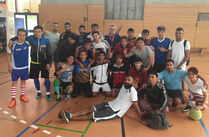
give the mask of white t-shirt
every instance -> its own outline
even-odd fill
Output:
[[[189,50],[190,50],[190,44],[188,40],[186,43],[185,49],[184,48],[184,38],[182,41],[178,42],[177,43],[175,39],[172,45],[172,46],[171,48],[171,43],[169,44],[169,48],[167,49],[172,50],[172,55],[171,59],[174,60],[174,65],[176,69],[177,67],[183,60],[185,56],[185,50]],[[182,70],[186,70],[186,61],[182,66]]]
[[[107,50],[110,49],[110,45],[109,44],[106,40],[102,40],[100,39],[99,43],[93,42],[92,44],[96,50],[101,49],[107,54]]]
[[[188,86],[189,91],[193,93],[200,94],[198,95],[203,95],[203,92],[207,92],[207,90],[205,88],[202,80],[198,78],[198,81],[194,84],[192,84],[188,76],[187,75],[184,79],[186,82]]]
[[[113,110],[113,111],[117,112],[115,111],[120,111],[117,114],[120,118],[126,113],[131,106],[132,104],[132,102],[137,101],[138,101],[138,99],[137,92],[133,86],[129,89],[125,89],[124,85],[123,85],[116,99],[112,101],[108,102],[110,106]]]

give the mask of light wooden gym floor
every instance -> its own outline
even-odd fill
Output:
[[[76,98],[69,101],[63,96],[62,100],[58,102],[55,101],[55,95],[53,101],[47,102],[45,96],[45,88],[43,84],[43,80],[41,80],[41,89],[43,93],[42,99],[36,101],[36,91],[32,80],[28,80],[27,83],[26,94],[29,99],[28,103],[23,102],[19,100],[20,90],[18,86],[18,92],[16,98],[17,102],[15,107],[11,109],[8,106],[10,99],[10,92],[11,84],[10,75],[7,71],[7,61],[6,54],[0,54],[0,94],[1,92],[0,101],[0,137],[70,137],[138,137],[205,137],[209,136],[208,132],[209,126],[209,110],[204,111],[202,119],[199,121],[194,121],[190,120],[187,113],[175,112],[171,112],[167,113],[168,120],[173,126],[166,130],[152,130],[138,122],[138,119],[132,107],[124,116],[123,121],[120,119],[109,121],[95,123],[91,121],[72,121],[68,124],[65,123],[57,118],[58,112],[63,108],[71,112],[74,112],[93,105],[106,101],[111,100],[111,98],[105,98],[102,94],[95,98],[86,98],[82,96]],[[191,62],[190,66],[195,66],[200,70],[200,75],[204,77],[209,82],[209,55],[192,54],[191,58]],[[51,72],[50,79],[52,83],[54,79],[52,73]],[[51,84],[51,93],[54,93],[54,91]],[[124,123],[123,128],[122,127],[122,122]],[[42,132],[46,130],[46,133]]]

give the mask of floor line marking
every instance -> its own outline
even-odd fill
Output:
[[[10,80],[0,83],[0,85],[2,85],[6,83],[12,81]]]
[[[209,137],[209,133],[206,127],[205,126],[205,125],[202,120],[202,118],[198,121],[200,121],[201,125],[203,128],[207,136],[208,137]],[[193,104],[190,100],[190,102],[193,108],[195,106]]]
[[[57,127],[45,125],[39,124],[34,124],[37,126],[51,128],[61,130],[69,131],[79,133],[85,133],[82,131],[74,130],[68,129]]]
[[[125,130],[123,117],[119,119],[121,119],[121,125],[122,137],[125,137]]]
[[[42,132],[49,135],[50,133],[51,135],[51,132],[46,130],[43,130]]]
[[[1,117],[0,118],[1,120],[5,120],[14,122],[18,122],[15,120],[9,119]]]
[[[55,108],[55,106],[61,102],[66,96],[66,94],[63,98],[54,105],[43,114],[36,120],[31,124],[36,124],[36,122],[37,122],[43,117],[50,111],[54,108]],[[20,133],[15,137],[19,137],[27,131],[30,127],[29,126],[27,127]]]
[[[81,137],[85,137],[84,136],[89,128],[93,121],[94,120],[90,120],[90,121],[86,127],[84,131],[85,131],[81,136]],[[102,101],[103,104],[104,102],[105,101],[107,97],[105,96],[103,100]]]

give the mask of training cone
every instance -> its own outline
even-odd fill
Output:
[[[199,120],[202,118],[202,112],[201,111],[194,108],[193,107],[190,111],[189,115],[191,119],[196,120],[194,121]]]

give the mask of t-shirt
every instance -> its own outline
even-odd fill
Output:
[[[92,44],[96,50],[96,51],[101,50],[103,50],[107,55],[107,50],[111,48],[110,47],[109,43],[105,40],[100,40],[99,43],[93,42]]]
[[[14,40],[13,47],[14,48],[10,49],[8,47],[7,52],[10,53],[11,53],[11,64],[13,69],[25,69],[29,67],[29,43],[26,41],[22,43],[18,43],[15,41]]]
[[[67,71],[64,72],[58,75],[58,78],[63,82],[70,82],[73,72],[74,68],[74,65],[70,65],[67,70]],[[66,64],[64,64],[63,63],[62,68],[65,68],[66,66]]]
[[[146,46],[145,45],[142,51],[137,48],[133,51],[135,52],[129,52],[129,56],[135,55],[136,57],[140,57],[142,60],[142,65],[146,67],[147,66],[148,66],[150,61],[149,58],[152,54],[153,56],[153,53],[150,47]]]
[[[207,92],[207,90],[205,88],[202,80],[198,78],[197,82],[193,84],[191,82],[188,76],[187,75],[184,79],[186,82],[188,86],[189,91],[191,92],[199,95],[203,95],[203,92]]]
[[[155,49],[155,64],[165,65],[166,63],[167,52],[162,52],[157,48],[161,47],[165,47],[163,48],[168,49],[168,47],[171,41],[169,38],[165,37],[161,42],[158,38],[154,38],[149,45],[153,46]]]
[[[123,85],[116,99],[112,101],[108,102],[111,108],[112,108],[114,112],[117,112],[118,111],[117,115],[121,118],[128,110],[131,106],[133,101],[134,102],[139,100],[138,99],[137,92],[133,86],[129,89],[125,89],[124,85]]]
[[[183,78],[187,75],[187,71],[174,69],[174,73],[173,74],[169,74],[167,70],[163,70],[158,76],[159,79],[163,79],[165,83],[165,88],[171,90],[182,90],[182,82]]]
[[[53,55],[57,47],[58,41],[59,43],[60,34],[59,33],[55,33],[48,31],[46,31],[46,36],[49,38],[51,46],[52,55]]]
[[[187,40],[186,45],[184,49],[184,40],[180,41],[181,42],[176,42],[176,41],[175,39],[172,45],[172,48],[171,46],[171,42],[168,49],[171,50],[172,50],[172,54],[171,59],[174,60],[174,65],[176,69],[177,67],[183,60],[185,56],[185,50],[190,50],[190,44]],[[182,66],[182,70],[186,70],[186,61]]]

